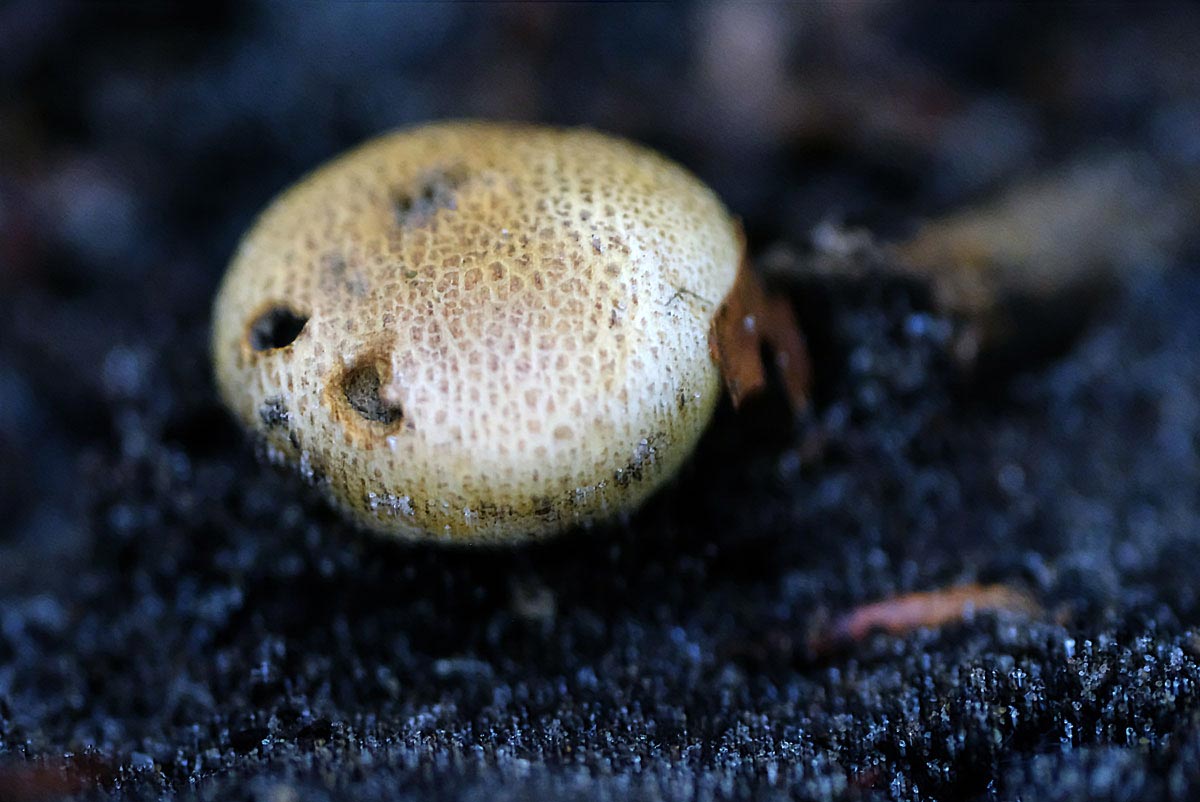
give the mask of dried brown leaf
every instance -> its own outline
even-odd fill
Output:
[[[748,398],[762,391],[766,384],[766,371],[763,360],[763,345],[773,354],[776,369],[793,411],[798,413],[806,409],[811,378],[811,366],[805,341],[787,297],[769,295],[746,256],[743,241],[743,257],[733,286],[713,317],[709,335],[710,351],[721,372],[727,390],[736,409]]]
[[[1007,612],[1030,616],[1040,615],[1041,609],[1034,599],[1024,592],[1003,584],[983,585],[975,583],[956,587],[911,593],[860,606],[836,618],[809,641],[810,650],[816,654],[825,654],[845,646],[860,642],[874,632],[882,632],[900,637],[919,628],[938,628],[962,621],[979,612]]]

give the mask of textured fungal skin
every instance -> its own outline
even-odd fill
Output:
[[[693,447],[718,401],[721,381],[707,344],[712,317],[734,282],[743,250],[735,223],[711,191],[683,168],[640,146],[587,130],[470,122],[436,124],[383,136],[325,165],[276,199],[244,238],[221,285],[214,311],[213,350],[219,392],[244,425],[264,439],[272,455],[295,464],[362,525],[387,533],[468,543],[529,539],[631,509],[674,472]]]

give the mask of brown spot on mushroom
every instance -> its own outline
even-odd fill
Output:
[[[457,210],[457,191],[467,180],[466,170],[461,165],[449,168],[437,168],[429,171],[422,175],[415,185],[396,192],[393,198],[393,202],[398,223],[405,227],[420,227],[428,224],[440,209]]]
[[[360,416],[369,421],[385,424],[393,424],[401,420],[403,416],[402,408],[397,404],[389,403],[381,397],[381,381],[378,369],[373,362],[367,362],[349,369],[341,379],[342,392],[347,402]]]

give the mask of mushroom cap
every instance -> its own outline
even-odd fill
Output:
[[[674,473],[698,440],[720,397],[720,376],[707,345],[712,316],[734,283],[743,249],[736,224],[713,193],[689,172],[646,148],[589,130],[478,122],[431,124],[377,138],[321,167],[273,201],[242,240],[216,297],[212,345],[219,393],[247,428],[264,439],[272,456],[297,465],[359,523],[379,532],[473,543],[537,537],[629,510]]]

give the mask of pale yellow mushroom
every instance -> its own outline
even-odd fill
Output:
[[[722,381],[708,340],[713,317],[734,285],[743,251],[738,226],[712,192],[686,170],[647,149],[590,130],[468,122],[427,125],[378,138],[318,169],[271,204],[242,241],[216,298],[212,346],[220,395],[245,426],[264,439],[272,453],[323,485],[340,508],[369,529],[405,537],[480,543],[537,537],[630,510],[673,474],[691,451],[717,405]]]

